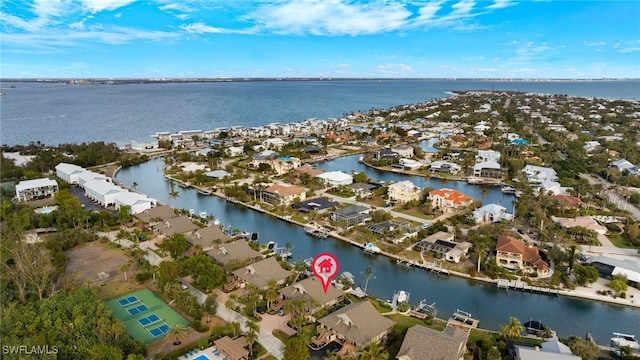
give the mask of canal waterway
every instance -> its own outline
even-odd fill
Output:
[[[423,269],[403,267],[383,256],[365,254],[361,249],[335,239],[317,239],[306,234],[302,228],[260,212],[248,209],[243,206],[227,202],[215,196],[203,196],[193,189],[175,188],[181,194],[176,200],[169,199],[170,184],[162,175],[163,159],[155,159],[142,164],[120,170],[115,178],[121,183],[130,187],[136,182],[138,191],[155,198],[160,202],[199,212],[204,211],[213,216],[223,224],[244,230],[259,233],[261,243],[276,241],[280,247],[289,242],[295,246],[292,250],[294,260],[309,258],[326,251],[336,255],[340,263],[340,272],[349,271],[355,276],[356,285],[364,287],[363,271],[369,266],[375,267],[375,277],[368,282],[368,293],[380,299],[390,299],[395,291],[404,290],[410,293],[410,300],[413,307],[424,298],[429,304],[434,303],[438,311],[437,316],[446,319],[457,309],[469,312],[480,321],[480,327],[496,331],[509,320],[509,316],[516,316],[523,323],[531,319],[539,321],[557,331],[562,338],[571,335],[584,336],[587,331],[591,331],[598,343],[607,345],[613,331],[640,335],[640,313],[638,309],[562,296],[558,297],[502,290],[493,285],[455,277],[431,274]],[[357,162],[357,155],[318,164],[325,170],[366,171],[371,177],[386,181],[410,179],[419,186],[450,187],[461,190],[480,200],[481,187],[459,182],[442,183],[437,180],[380,172],[365,167]],[[498,188],[490,188],[484,202],[510,201],[514,200],[503,195]]]

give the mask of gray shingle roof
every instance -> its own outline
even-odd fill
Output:
[[[233,274],[247,282],[257,286],[258,288],[262,288],[268,286],[269,281],[273,280],[277,283],[283,281],[293,273],[284,269],[283,269],[277,261],[275,257],[270,257],[233,271]]]
[[[350,340],[354,341],[359,348],[367,345],[379,336],[389,331],[395,324],[395,322],[382,316],[368,300],[363,302],[353,303],[342,308],[318,320],[324,326],[335,331]]]
[[[437,331],[420,325],[416,325],[408,329],[400,349],[397,355],[397,359],[402,360],[460,360],[464,352],[464,346],[467,338],[464,333],[460,333],[462,330],[456,327],[451,328],[449,327],[443,332]]]

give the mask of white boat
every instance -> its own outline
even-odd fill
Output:
[[[378,253],[382,250],[380,248],[375,245],[375,243],[371,242],[370,242],[366,244],[363,250],[365,253],[372,254]]]
[[[611,339],[611,346],[617,348],[625,346],[629,346],[631,348],[635,350],[640,350],[640,345],[633,335],[614,332],[613,335],[614,335]]]
[[[409,293],[405,292],[404,290],[400,290],[398,293],[397,298],[398,302],[407,302],[409,298]]]
[[[207,212],[205,211],[201,211],[199,214],[200,218],[205,219],[207,218]]]

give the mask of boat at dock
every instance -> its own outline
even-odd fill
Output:
[[[375,245],[375,243],[371,242],[369,242],[364,246],[363,251],[368,254],[376,254],[380,252],[381,250],[380,248]]]
[[[198,189],[198,191],[197,192],[202,195],[209,196],[207,195],[211,195],[211,191],[202,189]]]
[[[397,305],[403,302],[409,302],[409,293],[403,290],[399,290],[401,291],[394,292],[391,302],[391,306],[393,310],[397,310]]]
[[[636,351],[640,350],[640,343],[636,340],[634,335],[620,333],[614,332],[611,341],[611,347],[618,348],[622,347],[627,346]]]
[[[309,228],[305,229],[305,232],[310,235],[317,238],[321,238],[324,239],[328,237],[329,230],[326,229],[322,227],[319,227],[315,228]]]
[[[410,268],[412,264],[412,262],[403,258],[404,259],[397,259],[396,262],[399,265],[408,268]]]
[[[479,320],[472,318],[471,314],[465,311],[457,309],[452,315],[449,320],[450,323],[456,323],[456,324],[468,326],[472,328],[477,328],[479,324]]]

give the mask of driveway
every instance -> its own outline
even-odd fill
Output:
[[[262,321],[259,323],[261,327],[268,331],[272,333],[273,330],[278,329],[286,333],[287,335],[292,336],[296,334],[296,331],[288,326],[287,323],[289,320],[289,315],[281,316],[276,314],[272,315],[267,313],[261,315]]]
[[[630,203],[626,201],[626,199],[619,195],[614,191],[614,184],[600,177],[588,174],[580,174],[580,177],[585,179],[591,184],[595,184],[600,183],[605,187],[605,191],[611,203],[616,205],[621,209],[630,212],[633,217],[637,220],[640,220],[640,209]]]
[[[260,326],[258,341],[269,353],[278,359],[282,359],[284,356],[284,344],[267,329]],[[217,311],[217,316],[228,322],[240,322],[242,331],[247,331],[246,323],[248,319],[236,312],[225,307],[225,301],[229,297],[220,290],[216,290],[217,300],[218,304]],[[208,296],[189,284],[183,281],[188,287],[188,291],[194,296],[195,296],[199,304],[203,304]]]

